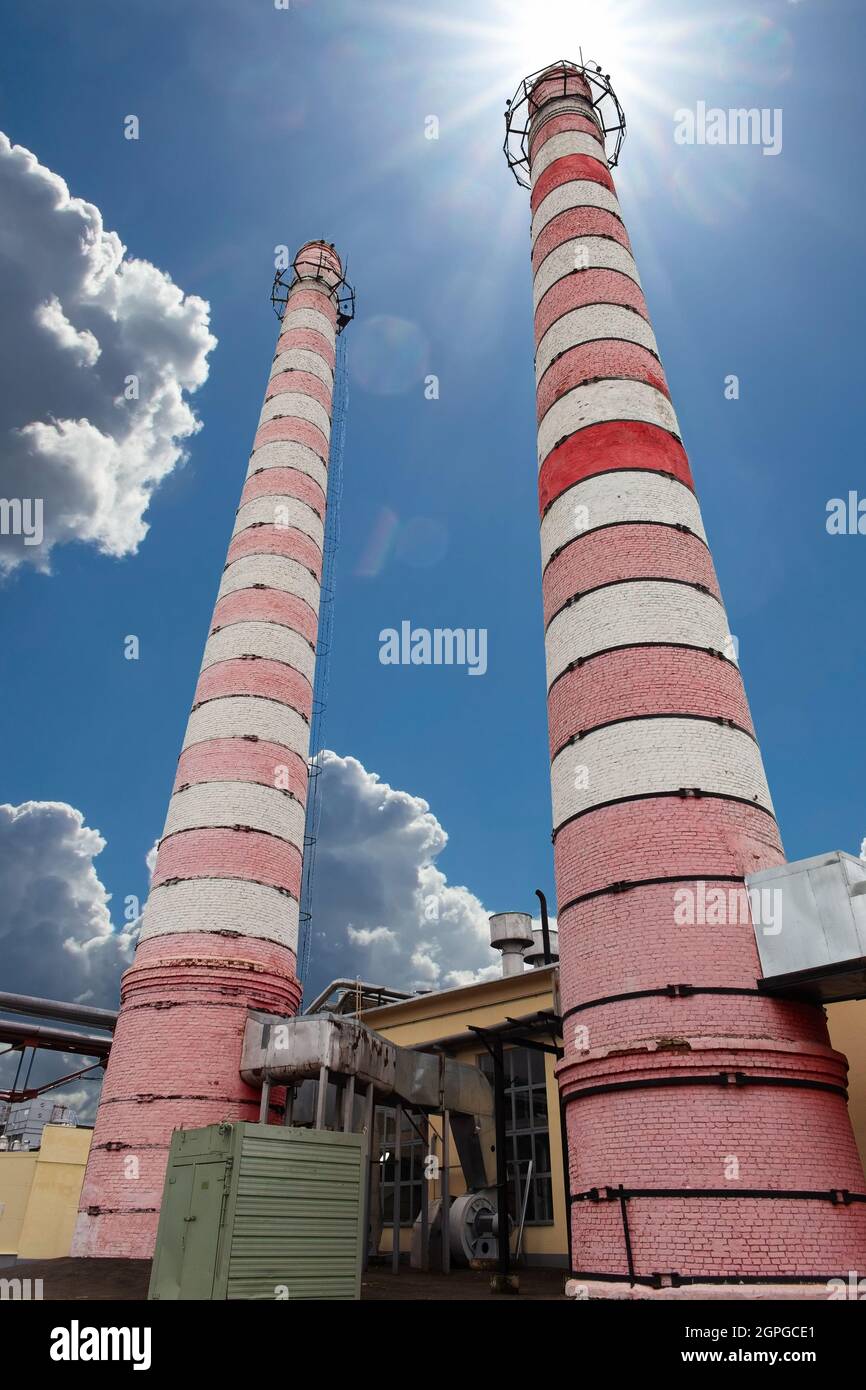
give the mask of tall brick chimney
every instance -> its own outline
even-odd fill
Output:
[[[560,62],[524,81],[507,114],[506,150],[519,182],[531,187],[540,505],[555,866],[565,1053],[557,1071],[566,1117],[572,1209],[572,1274],[599,1297],[707,1282],[733,1297],[736,1283],[826,1297],[826,1278],[866,1268],[866,1206],[846,1200],[865,1187],[846,1107],[846,1059],[831,1048],[821,1007],[769,998],[758,989],[760,967],[743,884],[745,874],[785,862],[775,816],[686,456],[609,167],[625,131],[621,110],[601,70]]]
[[[134,962],[122,979],[121,1010],[99,1107],[72,1254],[147,1258],[153,1249],[171,1132],[224,1120],[257,1120],[260,1098],[238,1076],[242,1038],[248,1007],[291,1015],[301,1002],[296,960],[312,699],[322,563],[336,338],[343,322],[341,261],[330,245],[312,241],[299,250],[286,291],[277,346],[185,735]]]

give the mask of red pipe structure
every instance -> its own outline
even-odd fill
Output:
[[[759,992],[760,969],[743,876],[785,862],[782,845],[688,463],[611,174],[625,129],[622,112],[601,70],[561,61],[524,82],[507,114],[506,154],[519,182],[531,188],[540,504],[555,865],[565,1052],[557,1072],[566,1115],[575,1278],[602,1297],[710,1282],[722,1297],[762,1285],[826,1297],[825,1279],[866,1268],[865,1183],[846,1108],[846,1059],[831,1048],[821,1007],[777,1000]]]
[[[134,962],[122,979],[120,1010],[82,1192],[73,1255],[146,1257],[153,1251],[171,1130],[258,1117],[260,1098],[239,1076],[242,1036],[249,1007],[290,1016],[301,999],[296,960],[312,701],[324,534],[336,336],[348,317],[342,263],[331,245],[312,241],[298,251],[290,284],[278,279],[274,300],[283,310],[273,364],[196,687]]]

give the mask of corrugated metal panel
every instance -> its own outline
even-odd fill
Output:
[[[212,1287],[214,1299],[276,1300],[351,1300],[360,1298],[363,1207],[366,1149],[362,1135],[241,1123],[231,1128],[213,1126],[174,1137],[165,1188],[177,1192],[180,1169],[194,1161],[197,1175],[189,1190],[198,1190],[203,1161],[210,1157],[209,1172],[225,1171],[225,1199],[220,1213],[216,1203],[187,1205],[164,1199],[150,1298],[196,1298],[204,1286]],[[207,1272],[199,1268],[205,1251],[213,1251],[210,1285]],[[221,1149],[222,1165],[212,1162]],[[190,1216],[202,1226],[191,1225]]]
[[[244,1125],[233,1210],[226,1296],[231,1299],[275,1299],[279,1287],[289,1299],[357,1299],[360,1294],[360,1260],[363,1199],[364,1147],[362,1136],[313,1130],[278,1130],[270,1126]]]

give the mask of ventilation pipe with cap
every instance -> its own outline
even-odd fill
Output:
[[[530,914],[518,912],[506,912],[492,915],[489,917],[491,946],[502,953],[502,970],[503,978],[523,973],[524,967],[523,952],[534,945]]]

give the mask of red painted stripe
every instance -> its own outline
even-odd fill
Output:
[[[571,131],[592,135],[599,142],[605,162],[603,143],[598,127],[592,119],[577,112],[566,112],[552,117],[537,128],[530,137],[528,144],[530,160],[534,159],[536,154],[552,136]]]
[[[546,196],[555,188],[567,182],[584,179],[600,183],[611,191],[615,192],[614,184],[606,165],[598,160],[585,155],[575,154],[558,159],[546,168],[533,185],[531,196],[531,208],[533,213]]]
[[[647,383],[671,398],[663,370],[657,358],[643,346],[616,339],[601,339],[577,345],[553,361],[540,380],[537,391],[537,416],[539,423],[554,402],[579,385],[607,378],[627,378]]]
[[[687,455],[681,444],[659,426],[639,421],[610,421],[590,426],[571,436],[551,451],[545,460],[539,475],[539,501],[542,514],[553,501],[572,485],[601,473],[619,470],[645,470],[671,474],[694,491]]]
[[[253,447],[253,451],[267,443],[277,441],[292,441],[301,443],[311,448],[327,466],[329,451],[328,443],[322,431],[312,423],[297,417],[288,416],[269,420],[260,426],[255,436]]]
[[[293,327],[282,333],[278,340],[275,355],[293,349],[303,349],[314,352],[321,356],[333,371],[335,364],[335,348],[324,336],[314,329],[302,327]]]
[[[559,279],[545,292],[536,309],[534,322],[536,344],[540,343],[544,335],[553,323],[571,310],[591,304],[614,304],[634,310],[649,323],[649,314],[643,294],[636,282],[621,272],[602,268],[590,268],[569,274]]]
[[[325,495],[318,483],[306,474],[296,469],[288,467],[275,467],[261,470],[248,476],[241,497],[240,506],[259,497],[275,495],[283,495],[295,497],[303,501],[313,509],[320,518],[324,519],[326,506]]]
[[[269,524],[247,527],[233,538],[230,544],[227,557],[227,565],[244,556],[256,554],[275,554],[296,560],[307,568],[321,581],[322,554],[313,540],[303,532],[292,528],[278,528]]]
[[[291,369],[277,374],[270,378],[266,391],[265,401],[280,393],[288,392],[308,395],[319,402],[330,416],[332,403],[332,391],[318,376],[298,369]]]
[[[588,80],[580,73],[556,65],[542,74],[530,90],[528,106],[532,115],[536,114],[546,102],[566,96],[578,96],[592,101],[592,93]]]
[[[302,309],[309,309],[321,313],[334,325],[336,325],[337,309],[332,297],[320,290],[298,286],[290,291],[287,304],[286,312]]]
[[[615,241],[631,252],[629,237],[623,223],[609,210],[588,206],[579,206],[563,210],[547,223],[536,240],[532,255],[533,275],[537,272],[542,261],[557,247],[575,238],[594,236],[606,237]]]
[[[708,548],[696,537],[664,525],[629,523],[591,531],[574,539],[549,562],[543,577],[545,623],[574,595],[608,583],[644,579],[677,580],[704,585],[720,601],[718,584]]]
[[[170,879],[193,879],[207,877],[234,878],[254,881],[283,889],[298,899],[300,889],[301,857],[299,850],[288,842],[260,832],[218,828],[180,831],[161,842],[152,883],[153,888]]]
[[[603,653],[562,676],[551,688],[548,698],[548,719],[551,760],[576,734],[609,721],[659,713],[688,714],[728,719],[750,732],[754,732],[741,676],[732,664],[698,650],[664,646],[625,649]]]
[[[317,639],[317,622],[316,615],[306,602],[297,595],[281,590],[266,587],[241,589],[232,592],[219,599],[213,613],[211,632],[238,622],[251,621],[273,622],[293,629],[298,632],[314,647]]]
[[[771,815],[747,804],[715,797],[687,798],[673,796],[644,798],[599,808],[564,825],[556,838],[554,850],[558,902],[564,904],[584,894],[609,887],[612,883],[675,876],[702,878],[744,874],[775,866],[784,861],[778,830]]]
[[[693,891],[697,918],[697,893],[720,889],[726,894],[737,888],[737,884],[705,878],[703,891],[696,882],[651,884],[620,894],[609,894],[561,909],[558,914],[562,1000],[564,1008],[619,991],[611,989],[611,980],[620,979],[624,961],[628,963],[629,989],[657,988],[672,981],[699,980],[704,985],[754,989],[760,968],[753,931],[743,928],[739,921],[724,925],[702,922],[677,926],[678,890]],[[684,946],[688,954],[689,970],[683,975]],[[586,1019],[572,1018],[572,1025],[591,1021],[592,1013]],[[732,900],[732,915],[740,915],[736,898]]]
[[[233,658],[211,665],[201,672],[194,696],[194,704],[229,696],[251,696],[270,699],[291,707],[309,720],[312,702],[312,689],[306,677],[290,666],[281,662],[263,658],[255,659]]]
[[[181,787],[213,781],[238,781],[255,783],[272,787],[278,785],[292,793],[304,805],[306,801],[308,776],[306,763],[296,751],[271,742],[241,738],[219,738],[205,741],[192,745],[180,754],[173,792]]]
[[[217,936],[209,932],[187,932],[144,939],[136,952],[135,968],[147,968],[178,959],[185,961],[202,959],[224,960],[231,964],[237,964],[239,953],[239,941]],[[256,963],[262,970],[273,972],[277,979],[286,983],[286,975],[291,976],[294,953],[288,948],[260,938],[244,936],[242,944],[242,959]]]

